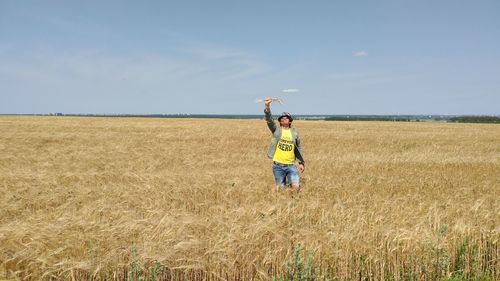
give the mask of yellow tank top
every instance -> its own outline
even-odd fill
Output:
[[[274,156],[273,161],[284,164],[293,164],[295,160],[294,147],[294,143],[292,135],[291,129],[282,129],[281,136],[277,144]]]

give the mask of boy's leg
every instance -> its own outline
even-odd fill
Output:
[[[300,179],[299,172],[296,166],[294,165],[289,165],[291,166],[287,166],[287,176],[288,182],[291,186],[293,191],[299,191],[300,189]]]
[[[279,189],[285,189],[286,187],[286,171],[282,168],[285,168],[281,166],[273,163],[272,167],[273,171],[273,174],[275,179],[276,185],[278,188]]]

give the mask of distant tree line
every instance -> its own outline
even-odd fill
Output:
[[[371,115],[373,116],[330,116],[325,118],[324,120],[329,121],[384,121],[407,122],[434,121],[446,122],[459,123],[500,123],[500,116],[452,116],[448,117],[444,116],[432,116],[428,117],[420,116],[377,116]]]
[[[400,116],[329,116],[331,117],[327,117],[323,120],[330,121],[387,121],[406,122],[419,122],[420,120],[416,118]]]
[[[500,123],[500,117],[496,116],[457,116],[459,117],[454,117],[450,118],[448,122],[465,123]]]

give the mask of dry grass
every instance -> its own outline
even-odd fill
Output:
[[[307,163],[302,193],[294,197],[274,189],[270,163],[266,156],[267,146],[271,136],[263,120],[223,120],[38,117],[0,117],[0,267],[11,277],[31,279],[130,279],[154,276],[155,263],[161,279],[192,279],[269,280],[287,272],[283,262],[290,261],[299,244],[304,247],[303,255],[312,254],[315,278],[387,280],[431,280],[444,277],[483,278],[500,279],[500,126],[428,123],[340,122],[296,121],[302,140]]]

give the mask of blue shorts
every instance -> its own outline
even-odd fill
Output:
[[[281,164],[277,164],[273,162],[272,166],[276,184],[278,187],[285,188],[287,184],[298,185],[299,185],[300,178],[298,170],[296,166],[292,164],[290,165]]]

